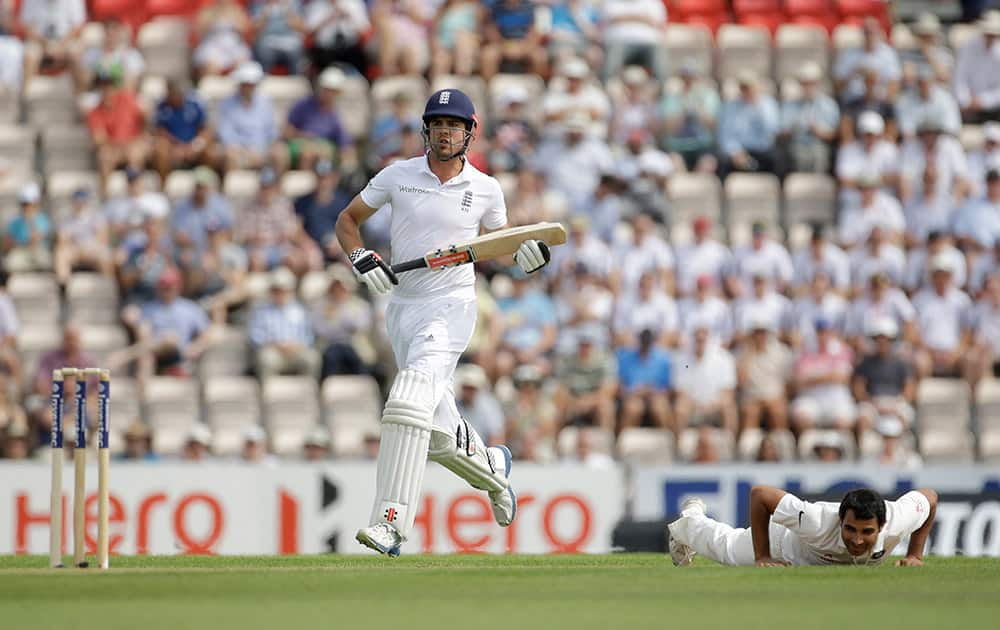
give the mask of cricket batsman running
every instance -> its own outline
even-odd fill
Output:
[[[933,525],[938,498],[936,491],[925,489],[910,491],[895,501],[885,501],[875,490],[858,489],[848,492],[840,502],[808,502],[777,488],[766,486],[754,486],[750,495],[750,529],[735,528],[707,517],[705,503],[694,497],[683,504],[680,518],[669,525],[670,539],[669,549],[675,566],[687,566],[697,553],[725,565],[750,566],[821,565],[828,564],[867,565],[880,564],[902,540],[909,538],[906,556],[896,561],[896,566],[921,566],[924,547]]]
[[[335,232],[359,279],[378,295],[392,292],[385,318],[398,371],[384,407],[374,503],[368,527],[359,530],[356,539],[373,550],[395,557],[413,525],[427,458],[439,463],[478,489],[488,493],[497,524],[508,527],[516,515],[517,499],[510,485],[511,453],[506,446],[487,447],[473,428],[458,414],[452,376],[470,340],[476,321],[475,278],[472,264],[435,271],[423,269],[397,275],[377,253],[364,247],[358,227],[386,203],[391,207],[391,247],[394,262],[418,258],[441,244],[458,243],[507,226],[507,211],[499,183],[470,164],[464,156],[476,134],[477,120],[471,99],[458,89],[435,91],[426,104],[423,117],[424,156],[395,162],[377,174],[338,217]],[[539,270],[550,261],[548,246],[539,240],[525,240],[514,255],[515,262],[528,274]]]

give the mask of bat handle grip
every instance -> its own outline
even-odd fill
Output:
[[[397,274],[418,269],[426,268],[426,260],[420,258],[391,265],[391,271]]]

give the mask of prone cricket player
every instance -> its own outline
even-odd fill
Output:
[[[896,562],[896,566],[921,566],[924,546],[933,525],[938,498],[936,491],[925,489],[910,491],[895,501],[886,501],[875,491],[868,489],[850,490],[840,502],[808,502],[777,488],[766,486],[754,486],[750,494],[750,529],[735,528],[707,517],[705,504],[699,497],[684,501],[680,518],[668,525],[670,536],[669,550],[675,566],[688,566],[697,553],[725,565],[753,566],[822,565],[827,564],[879,565],[903,539],[909,538],[906,556]]]
[[[396,557],[415,520],[427,458],[437,462],[488,495],[497,524],[508,527],[516,516],[517,498],[510,485],[511,453],[506,446],[487,447],[473,428],[458,414],[452,375],[470,340],[476,321],[475,278],[472,264],[435,271],[415,270],[396,277],[388,264],[375,252],[364,247],[359,226],[386,203],[391,207],[391,248],[394,262],[414,259],[443,244],[461,242],[506,227],[508,214],[499,183],[470,164],[464,157],[478,125],[472,100],[458,89],[437,90],[427,102],[423,115],[424,156],[395,162],[378,173],[338,217],[335,232],[359,279],[377,294],[392,292],[385,316],[398,371],[384,406],[380,447],[377,462],[376,496],[368,527],[360,529],[355,537],[366,547]],[[528,274],[540,270],[551,259],[544,241],[525,240],[514,255],[515,262]]]

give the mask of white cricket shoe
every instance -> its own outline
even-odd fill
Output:
[[[393,557],[398,557],[400,554],[400,548],[402,541],[402,537],[394,527],[387,523],[375,523],[377,524],[357,530],[356,540],[365,546],[378,552]]]
[[[517,496],[509,482],[512,463],[512,456],[508,447],[501,445],[496,447],[491,447],[495,455],[498,450],[503,458],[505,469],[505,475],[508,479],[508,487],[503,490],[488,493],[496,523],[502,527],[508,527],[514,520],[517,508]]]
[[[689,566],[697,554],[691,547],[680,542],[671,535],[669,545],[669,552],[674,565],[680,567]],[[707,507],[703,500],[696,497],[688,499],[682,504],[681,514],[681,518],[689,517],[695,515],[705,515]]]

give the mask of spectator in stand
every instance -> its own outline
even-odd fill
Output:
[[[735,330],[733,344],[741,345],[746,341],[746,337],[752,333],[755,322],[767,322],[769,330],[773,331],[784,339],[787,338],[792,329],[792,302],[782,294],[777,292],[765,273],[759,270],[752,274],[750,290],[734,301],[733,308],[733,319]]]
[[[79,54],[80,37],[87,20],[87,8],[84,0],[52,0],[41,2],[28,0],[21,2],[20,21],[24,41],[39,46],[41,50],[41,56],[28,56],[27,60],[30,65],[25,72],[26,80],[36,75],[40,70],[47,72],[70,68]]]
[[[251,52],[244,38],[250,33],[252,24],[250,18],[242,4],[237,0],[215,0],[208,3],[203,3],[195,18],[195,34],[199,42],[193,53],[193,63],[199,76],[220,75],[251,60]]]
[[[883,188],[893,191],[897,187],[900,161],[899,152],[893,143],[884,138],[885,124],[883,117],[877,113],[865,111],[858,116],[857,129],[860,139],[841,145],[838,155],[835,169],[840,189],[841,203],[855,202],[859,195],[856,188],[857,181],[862,174],[874,174],[880,177]]]
[[[967,375],[970,367],[967,355],[971,342],[971,318],[972,304],[968,296],[953,285],[953,262],[949,257],[940,254],[931,260],[932,286],[922,290],[914,296],[913,301],[918,331],[914,348],[917,371],[920,376],[955,377]]]
[[[15,8],[15,0],[0,0],[0,90],[12,94],[20,94],[25,84],[25,67],[28,63],[24,43],[18,34],[19,26]],[[37,61],[33,61],[31,67],[37,66]]]
[[[562,120],[562,135],[544,141],[535,155],[533,166],[545,176],[549,189],[563,194],[569,203],[571,213],[582,212],[593,203],[594,192],[599,184],[601,175],[610,169],[614,161],[606,143],[592,136],[592,117],[583,111],[571,111]]]
[[[860,354],[864,353],[866,346],[865,341],[866,327],[869,322],[884,318],[892,319],[903,333],[903,340],[912,344],[916,334],[914,322],[916,315],[913,306],[902,291],[892,285],[889,276],[883,272],[877,272],[868,279],[868,293],[860,295],[851,305],[845,325],[845,336],[853,348]]]
[[[926,170],[934,169],[936,176],[935,180],[939,194],[949,196],[959,203],[966,198],[971,188],[971,183],[968,177],[968,166],[963,148],[957,138],[946,134],[940,119],[933,116],[920,121],[917,128],[917,138],[904,143],[900,153],[901,168],[900,189],[900,199],[905,203],[923,194],[923,178]]]
[[[270,283],[270,301],[253,309],[248,324],[248,335],[255,354],[256,375],[262,380],[281,374],[297,374],[319,378],[322,358],[313,347],[315,336],[308,313],[301,303],[294,298],[295,276],[288,268],[278,268],[271,272]]]
[[[300,0],[256,0],[251,9],[251,26],[254,33],[254,56],[267,74],[271,74],[274,68],[280,65],[292,74],[301,74],[305,69],[304,40],[306,27],[301,14]]]
[[[542,34],[535,23],[535,2],[531,0],[496,0],[484,12],[481,30],[485,36],[480,55],[480,74],[486,82],[499,72],[527,72],[545,76],[547,63],[547,50],[542,44]]]
[[[954,79],[954,91],[963,116],[963,122],[970,124],[979,124],[1000,119],[1000,73],[996,73],[996,65],[1000,57],[1000,10],[992,10],[984,13],[978,24],[981,35],[970,40],[958,51]]]
[[[550,267],[554,269],[541,272],[549,274],[554,281],[569,276],[582,264],[591,272],[603,278],[607,278],[609,271],[608,262],[611,258],[611,251],[606,242],[591,230],[591,220],[587,215],[577,214],[570,217],[568,224],[568,236],[567,243],[552,250]]]
[[[892,243],[902,244],[906,223],[901,204],[896,198],[882,191],[880,178],[875,173],[862,173],[855,182],[861,196],[856,204],[845,204],[841,213],[839,243],[844,249],[851,250],[859,247],[867,240],[874,226],[880,227],[883,235]]]
[[[277,465],[277,460],[272,456],[268,455],[267,450],[267,435],[263,428],[255,424],[246,427],[242,432],[242,443],[239,457],[239,461],[246,464],[255,464],[273,467]]]
[[[919,73],[925,70],[930,70],[935,81],[944,84],[949,84],[955,63],[955,58],[948,46],[941,41],[942,30],[939,18],[934,13],[922,12],[910,26],[910,30],[916,39],[916,47],[905,50],[899,52],[904,77],[909,72]]]
[[[136,224],[141,223],[142,215],[142,205],[148,196],[163,196],[159,193],[146,190],[146,179],[140,170],[127,167],[124,172],[126,181],[126,187],[125,194],[112,196],[104,203],[103,212],[109,226],[111,244],[117,247]]]
[[[595,450],[594,444],[595,440],[595,432],[588,428],[580,428],[577,433],[577,440],[572,454],[563,458],[563,463],[582,465],[587,468],[600,470],[611,469],[615,467],[614,461],[609,454]]]
[[[8,271],[17,272],[44,271],[52,269],[53,265],[51,246],[53,228],[50,219],[40,206],[41,194],[39,186],[34,182],[28,182],[22,186],[18,194],[20,213],[8,223],[4,237],[4,266]]]
[[[897,286],[902,284],[905,271],[906,257],[902,249],[894,243],[888,242],[881,227],[877,225],[872,227],[864,247],[859,247],[850,253],[852,283],[857,290],[865,286],[874,274],[885,273]]]
[[[659,286],[668,294],[672,295],[674,291],[674,272],[675,260],[671,247],[657,232],[655,223],[650,215],[641,212],[634,215],[629,223],[632,229],[628,238],[618,240],[613,247],[613,253],[620,259],[628,258],[631,264],[610,270],[610,285],[617,294],[634,294],[638,289],[642,274],[649,272],[655,274]]]
[[[783,458],[779,450],[775,439],[766,434],[761,440],[754,458],[754,461],[758,463],[777,463],[782,462]]]
[[[922,121],[931,119],[941,121],[942,130],[949,135],[958,136],[962,123],[959,108],[956,99],[945,86],[937,82],[933,71],[929,67],[918,71],[914,80],[909,82],[899,97],[895,105],[899,130],[904,141],[916,137],[918,127]]]
[[[912,405],[916,394],[916,378],[911,363],[894,348],[899,329],[893,319],[883,317],[869,323],[866,333],[875,346],[875,351],[866,355],[854,371],[852,382],[852,391],[859,404],[859,432],[875,427],[881,418],[893,417],[907,427],[912,424],[914,416]]]
[[[323,160],[316,162],[314,171],[317,177],[316,189],[295,201],[294,208],[296,214],[302,222],[303,228],[316,245],[322,249],[325,260],[331,261],[339,258],[343,253],[334,233],[335,223],[340,213],[348,204],[352,198],[350,192],[342,186],[340,173],[334,162]]]
[[[675,409],[675,435],[679,437],[686,428],[707,425],[719,426],[735,434],[737,429],[738,413],[735,395],[737,380],[735,364],[733,356],[713,339],[708,328],[702,325],[695,325],[692,348],[681,355],[675,363],[677,367],[677,395]]]
[[[159,461],[160,457],[153,451],[152,442],[152,434],[149,428],[140,420],[134,420],[128,427],[124,434],[125,446],[124,452],[119,456],[123,461],[139,461],[148,462]]]
[[[985,179],[986,183],[986,198],[969,201],[955,216],[952,223],[954,234],[958,237],[960,246],[967,252],[972,252],[980,250],[989,250],[996,242],[1000,241],[1000,170],[993,169],[987,172]]]
[[[531,364],[518,366],[512,376],[515,391],[512,399],[505,401],[506,431],[507,439],[515,458],[539,461],[554,458],[557,410],[553,401],[543,390],[545,383],[540,368]]]
[[[227,230],[234,226],[234,216],[230,203],[224,195],[217,191],[217,177],[213,171],[207,167],[203,166],[194,170],[195,187],[191,196],[178,202],[172,213],[170,228],[177,251],[178,258],[185,261],[188,266],[196,266],[199,258],[208,247],[208,227],[213,224]]]
[[[684,346],[689,345],[688,340],[692,339],[699,328],[703,327],[709,331],[715,341],[726,347],[731,343],[733,335],[733,324],[729,304],[716,294],[716,281],[712,276],[704,274],[697,277],[693,294],[679,303],[679,310],[681,317],[681,334],[680,338]]]
[[[777,291],[784,292],[793,280],[794,271],[791,258],[786,248],[767,234],[767,226],[761,222],[755,222],[751,228],[751,244],[735,250],[730,269],[726,270],[725,277],[729,294],[735,298],[746,295],[751,287],[751,282],[754,277],[760,275]]]
[[[210,428],[202,422],[197,422],[191,426],[185,437],[184,444],[182,448],[181,457],[182,461],[189,463],[206,463],[212,460],[210,451],[212,435]]]
[[[312,310],[312,325],[323,353],[321,378],[343,374],[364,374],[369,372],[369,368],[356,350],[356,337],[369,334],[374,318],[371,305],[357,294],[357,282],[352,272],[343,265],[332,265],[329,270],[329,281],[326,295]]]
[[[215,131],[209,123],[204,105],[194,91],[186,92],[179,81],[170,78],[167,83],[166,97],[156,106],[155,125],[155,164],[164,182],[170,171],[176,168],[190,168],[204,163],[213,150]]]
[[[911,295],[921,289],[932,285],[932,262],[940,257],[949,261],[949,265],[953,272],[952,282],[955,287],[960,288],[965,286],[967,277],[965,255],[955,246],[951,235],[945,232],[930,232],[927,238],[926,246],[921,248],[915,247],[911,248],[907,260],[907,265],[904,275],[902,285],[905,291]]]
[[[1000,238],[993,245],[991,250],[984,252],[971,261],[971,267],[969,273],[969,277],[968,288],[970,295],[980,297],[985,288],[986,283],[990,275],[1000,270]]]
[[[3,447],[0,455],[0,459],[15,460],[27,460],[30,454],[29,436],[30,434],[25,422],[17,422],[11,421],[4,430],[4,439],[2,443]]]
[[[312,41],[308,52],[314,71],[320,72],[332,64],[340,62],[350,65],[362,76],[368,72],[368,58],[364,46],[364,38],[371,29],[367,8],[364,0],[312,0],[305,6],[304,13],[305,24],[308,34],[307,41]]]
[[[592,334],[584,333],[578,336],[578,346],[576,352],[560,359],[555,371],[557,387],[554,397],[559,412],[560,426],[596,426],[608,431],[615,431],[615,394],[618,386],[616,365],[613,356],[595,348],[596,339]]]
[[[911,470],[916,470],[921,468],[923,464],[922,460],[902,438],[906,428],[904,423],[892,416],[880,418],[875,424],[875,429],[882,441],[881,447],[878,453],[873,459],[873,463]]]
[[[281,194],[277,175],[272,168],[266,167],[260,170],[260,189],[256,197],[240,214],[237,239],[246,248],[249,258],[251,271],[268,271],[280,266],[289,267],[298,277],[310,270],[322,269],[323,256],[318,246],[304,231],[301,220],[295,215],[291,202]]]
[[[125,303],[140,303],[154,299],[159,278],[164,270],[173,265],[175,249],[174,244],[164,222],[169,212],[169,204],[165,198],[149,196],[142,201],[141,228],[130,234],[122,243],[116,253],[116,264],[119,270],[119,283]]]
[[[839,121],[839,107],[834,99],[819,91],[819,82],[822,78],[822,69],[814,62],[807,62],[801,68],[797,76],[803,93],[800,98],[783,102],[781,106],[781,130],[779,134],[779,145],[784,147],[788,154],[782,158],[786,164],[782,171],[828,173],[831,166],[831,144],[836,138]]]
[[[991,169],[1000,172],[1000,121],[991,121],[982,125],[983,145],[982,149],[970,151],[967,158],[969,178],[972,182],[971,197],[976,198],[983,197],[985,193],[986,176]]]
[[[601,85],[589,81],[590,70],[586,62],[578,58],[570,58],[565,61],[559,71],[558,77],[563,79],[565,87],[561,88],[557,82],[551,83],[541,105],[545,122],[554,123],[557,128],[571,114],[585,113],[591,123],[591,130],[594,135],[600,137],[606,136],[606,126],[611,110],[611,104]]]
[[[788,424],[786,386],[790,378],[793,356],[788,347],[775,337],[771,322],[764,318],[756,318],[750,324],[748,342],[743,345],[737,357],[737,382],[740,392],[740,412],[741,420],[740,431],[759,428],[766,418],[768,430],[787,430]]]
[[[83,51],[76,69],[77,86],[81,89],[88,89],[97,75],[110,76],[118,87],[135,93],[139,87],[139,81],[145,69],[145,63],[141,53],[131,43],[132,34],[130,27],[112,16],[104,21],[104,39],[101,45],[92,47]]]
[[[433,19],[434,32],[431,41],[431,77],[450,75],[468,76],[473,73],[477,63],[480,40],[477,30],[481,20],[480,11],[483,10],[478,3],[472,0],[443,0]]]
[[[619,346],[635,346],[641,332],[647,330],[653,333],[655,344],[664,347],[676,347],[678,343],[680,322],[677,304],[665,290],[657,275],[651,271],[647,271],[640,276],[637,290],[619,295],[614,322],[615,343]]]
[[[653,427],[670,430],[674,424],[670,401],[670,395],[674,387],[670,352],[655,344],[655,331],[645,328],[638,335],[638,343],[617,349],[616,358],[620,387],[621,409],[619,429],[643,426],[645,418],[649,418]]]
[[[403,153],[404,145],[404,136],[407,130],[421,130],[423,126],[420,116],[415,113],[413,106],[413,98],[404,90],[399,90],[392,98],[390,111],[384,113],[375,119],[368,138],[369,168],[376,171],[382,169],[395,159],[414,157]]]
[[[722,281],[723,275],[731,263],[731,253],[728,248],[712,236],[712,222],[708,217],[700,216],[692,221],[693,240],[691,244],[679,246],[677,253],[676,291],[678,296],[685,296],[693,293],[697,279],[702,276],[707,276],[719,285]]]
[[[133,92],[126,88],[116,88],[113,78],[106,74],[97,74],[96,83],[100,92],[100,102],[87,114],[87,124],[97,151],[97,158],[101,179],[101,191],[105,191],[108,176],[117,168],[127,166],[140,170],[144,168],[150,156],[151,143],[146,131],[146,117]]]
[[[841,295],[830,288],[831,278],[824,270],[817,270],[812,277],[807,294],[795,301],[792,307],[790,342],[796,350],[816,348],[815,321],[822,318],[830,322],[837,331],[844,331],[849,304]]]
[[[840,463],[844,461],[846,447],[843,435],[836,431],[825,430],[821,431],[813,447],[812,458],[814,461],[831,464]]]
[[[835,80],[835,90],[845,102],[864,93],[862,74],[864,69],[872,69],[877,72],[879,93],[891,102],[898,91],[901,78],[901,67],[898,54],[889,43],[885,42],[885,34],[878,20],[873,17],[866,17],[863,23],[864,42],[862,48],[853,48],[840,51],[832,73]]]
[[[659,0],[604,0],[602,7],[601,20],[605,53],[604,80],[617,75],[623,66],[632,63],[643,66],[652,71],[659,81],[665,81],[667,77],[665,58],[666,51],[662,45],[662,35],[667,25],[667,16],[665,4]]]
[[[579,336],[584,333],[592,337],[598,351],[604,351],[611,346],[609,331],[614,313],[615,299],[613,294],[604,283],[583,264],[578,264],[572,277],[562,280],[559,284],[559,293],[553,296],[555,302],[559,333],[557,339],[556,352],[563,355],[572,354],[577,348]]]
[[[424,74],[430,62],[429,25],[434,12],[432,6],[423,0],[374,0],[371,4],[371,15],[378,37],[379,68],[386,76]]]
[[[662,127],[659,144],[665,151],[682,156],[688,170],[714,173],[718,167],[714,152],[716,130],[721,102],[719,94],[712,82],[700,80],[698,67],[692,62],[686,60],[679,69],[680,89],[675,93],[666,89],[659,106],[662,119]]]
[[[488,135],[490,142],[489,163],[494,172],[515,172],[522,171],[526,164],[530,163],[539,139],[539,135],[534,125],[528,118],[526,108],[530,95],[525,87],[515,83],[503,91],[498,98],[499,111],[491,122]]]
[[[831,322],[819,318],[815,323],[816,347],[802,352],[795,363],[793,377],[797,395],[791,406],[792,429],[798,434],[805,430],[818,426],[845,430],[852,429],[856,422],[856,407],[849,388],[852,371],[852,353],[850,348],[838,338]]]
[[[720,149],[719,161],[719,174],[723,179],[732,171],[751,172],[776,172],[776,137],[780,129],[780,114],[778,105],[772,96],[760,93],[759,79],[753,74],[745,72],[739,75],[739,97],[724,103],[719,118],[718,144]]]
[[[1000,378],[1000,273],[994,271],[986,278],[983,295],[975,305],[972,320],[973,347],[971,355],[973,366],[970,370],[970,379],[974,382],[986,378]]]
[[[187,294],[193,298],[201,301],[215,323],[225,324],[229,310],[246,302],[250,298],[244,283],[249,264],[245,250],[232,240],[232,232],[222,221],[211,221],[206,226],[207,243],[205,248],[197,256],[186,259],[182,257],[180,263],[184,272]]]
[[[827,229],[822,223],[816,223],[812,227],[809,243],[806,247],[794,253],[792,263],[794,271],[793,289],[800,292],[808,289],[811,285],[816,274],[823,273],[826,277],[828,286],[832,286],[835,291],[846,294],[850,286],[850,263],[848,257],[841,248],[830,242],[826,235]]]
[[[237,91],[219,102],[217,112],[219,143],[216,148],[218,168],[223,171],[235,168],[257,168],[270,161],[280,166],[287,161],[285,147],[277,143],[278,133],[271,99],[266,95],[257,91],[257,86],[264,76],[260,64],[252,61],[241,65],[230,75],[237,85]]]
[[[316,426],[306,436],[303,448],[303,457],[305,461],[310,462],[323,461],[330,458],[330,439],[328,431],[325,428]]]
[[[844,101],[840,123],[841,144],[855,140],[857,136],[864,133],[859,126],[861,116],[867,112],[875,113],[882,117],[885,124],[885,136],[895,143],[899,134],[896,121],[896,111],[893,100],[880,91],[878,69],[867,65],[860,70],[863,79],[864,91],[859,95]]]
[[[338,159],[344,169],[351,170],[356,166],[356,156],[351,140],[343,126],[337,111],[337,100],[347,80],[342,71],[335,67],[329,67],[318,76],[314,94],[304,98],[294,105],[288,115],[288,119],[284,129],[284,138],[287,144],[288,160],[282,160],[281,164],[287,163],[293,168],[308,170],[313,169],[317,161]]]
[[[600,18],[600,11],[597,4],[583,0],[552,0],[547,3],[551,17],[551,24],[547,34],[549,56],[557,63],[570,56],[582,57],[593,67],[602,67],[604,52],[599,42],[600,32],[599,24]]]
[[[693,453],[690,462],[694,464],[718,464],[722,460],[715,432],[707,426],[703,426],[698,429]]]
[[[904,238],[904,243],[911,247],[923,241],[933,232],[944,232],[952,230],[956,219],[956,200],[938,185],[938,170],[933,166],[924,170],[920,194],[914,196],[905,208],[906,222],[907,229]]]
[[[74,270],[83,270],[96,271],[109,276],[114,275],[113,254],[110,245],[108,227],[104,216],[97,211],[91,199],[91,191],[85,187],[73,191],[70,214],[59,224],[56,234],[56,242],[54,254],[55,270],[61,285],[65,286]]]
[[[491,391],[490,384],[484,370],[476,364],[467,363],[457,367],[454,378],[456,389],[456,405],[461,418],[472,426],[483,439],[485,444],[496,444],[505,443],[505,419],[502,407]]]
[[[659,127],[659,115],[657,106],[654,100],[656,96],[655,85],[651,83],[647,71],[640,66],[631,65],[625,68],[622,74],[622,82],[625,89],[624,97],[614,104],[612,120],[610,124],[609,137],[613,144],[620,145],[634,132],[641,131],[648,133]]]
[[[25,383],[30,386],[30,391],[25,400],[27,407],[32,410],[30,420],[35,432],[31,442],[39,445],[47,443],[51,430],[51,413],[47,404],[52,392],[52,375],[54,370],[69,366],[87,366],[98,365],[97,359],[90,353],[83,349],[81,341],[81,332],[78,325],[68,323],[63,326],[60,346],[42,355],[33,374],[26,375]],[[72,389],[66,387],[63,392],[68,398]]]

